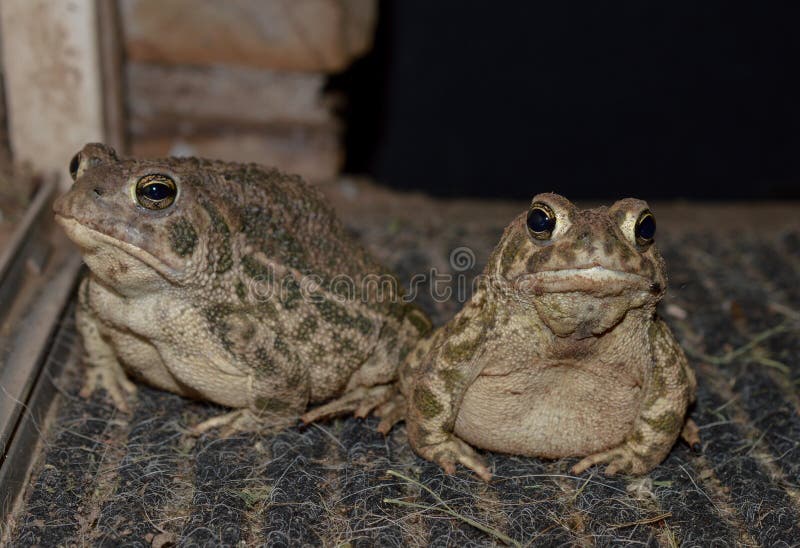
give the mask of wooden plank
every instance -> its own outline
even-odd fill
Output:
[[[378,14],[378,3],[374,0],[342,0],[342,4],[345,14],[344,18],[346,22],[344,31],[347,44],[347,49],[353,58],[360,56],[368,52],[372,46]]]
[[[337,175],[343,161],[338,132],[335,128],[309,128],[295,127],[275,129],[262,128],[258,131],[217,132],[210,134],[193,134],[182,136],[169,136],[139,139],[134,135],[131,143],[132,153],[138,157],[162,157],[167,155],[186,156],[195,156],[241,162],[254,162],[268,166],[274,166],[285,172],[299,174],[309,181],[316,182],[330,180]]]
[[[37,171],[57,174],[63,187],[70,183],[67,168],[70,158],[88,141],[121,141],[108,137],[103,94],[115,101],[111,88],[104,90],[98,29],[98,12],[95,0],[67,0],[55,2],[46,0],[2,0],[0,7],[0,31],[3,41],[3,63],[5,75],[11,147],[15,162],[27,162]]]
[[[101,0],[97,4],[97,17],[100,61],[102,84],[105,142],[121,152],[126,150],[127,120],[125,114],[125,101],[123,95],[123,82],[124,52],[121,39],[122,27],[117,1]]]
[[[127,100],[130,116],[130,128],[133,135],[153,135],[173,131],[178,127],[195,131],[224,126],[250,126],[258,124],[318,126],[335,124],[334,117],[323,95],[325,76],[319,73],[285,72],[229,66],[204,67],[181,65],[161,65],[131,61],[127,67]]]
[[[49,351],[48,339],[61,323],[63,307],[74,291],[78,273],[82,264],[81,256],[73,252],[64,234],[52,235],[52,199],[56,181],[51,180],[41,186],[35,199],[18,225],[9,246],[0,256],[0,385],[2,392],[0,399],[0,523],[4,521],[16,495],[24,485],[28,468],[32,461],[31,454],[39,433],[35,426],[40,425],[53,396],[52,384],[48,382],[49,397],[31,400],[28,395],[42,391],[36,388],[44,354]]]
[[[121,0],[120,6],[125,33],[126,49],[129,59],[161,63],[205,65],[230,64],[285,70],[336,72],[347,66],[353,58],[369,48],[374,30],[376,10],[375,0],[225,0]]]

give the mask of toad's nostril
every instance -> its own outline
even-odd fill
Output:
[[[656,282],[653,282],[650,286],[650,291],[655,294],[660,293],[662,288],[660,284]]]
[[[93,190],[94,194],[98,197],[102,196],[104,192],[103,189],[99,188],[94,188]]]

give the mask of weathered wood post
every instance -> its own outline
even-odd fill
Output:
[[[8,110],[10,145],[15,162],[28,163],[37,173],[58,175],[63,186],[70,184],[67,165],[72,155],[87,141],[102,141],[119,147],[123,145],[122,103],[119,90],[120,74],[115,10],[116,2],[91,0],[0,0],[0,31]]]

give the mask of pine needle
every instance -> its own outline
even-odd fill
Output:
[[[507,545],[521,547],[521,544],[510,537],[491,527],[459,513],[454,510],[436,493],[428,487],[413,479],[393,470],[388,470],[388,475],[396,477],[417,486],[430,494],[442,506],[434,506],[411,502],[398,499],[383,499],[384,503],[394,504],[407,507],[416,508],[424,510],[439,510],[477,529],[494,537]]]

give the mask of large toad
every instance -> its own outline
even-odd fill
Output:
[[[190,158],[151,160],[119,159],[110,147],[89,143],[74,158],[69,169],[76,183],[55,205],[56,219],[81,250],[90,271],[80,286],[77,322],[84,344],[90,375],[83,394],[102,385],[120,409],[127,409],[126,394],[136,390],[125,372],[161,389],[239,409],[201,424],[199,431],[218,425],[245,427],[264,415],[294,416],[311,404],[338,398],[303,417],[308,421],[331,414],[354,410],[362,416],[391,396],[397,367],[430,325],[427,316],[402,300],[395,280],[349,237],[319,192],[296,177],[263,167]]]
[[[471,301],[448,323],[417,347],[401,371],[402,392],[408,402],[407,421],[409,442],[418,454],[452,472],[460,462],[488,481],[492,474],[470,445],[501,452],[550,458],[586,456],[572,468],[577,474],[595,464],[607,463],[606,473],[645,474],[664,459],[681,431],[693,445],[699,441],[695,424],[685,420],[687,407],[694,397],[695,378],[683,352],[665,323],[655,313],[666,288],[665,265],[653,242],[656,221],[644,201],[624,199],[607,208],[580,210],[558,194],[540,194],[534,198],[530,209],[512,221],[492,255]],[[379,429],[386,431],[402,416],[403,398],[383,407],[384,419]]]

